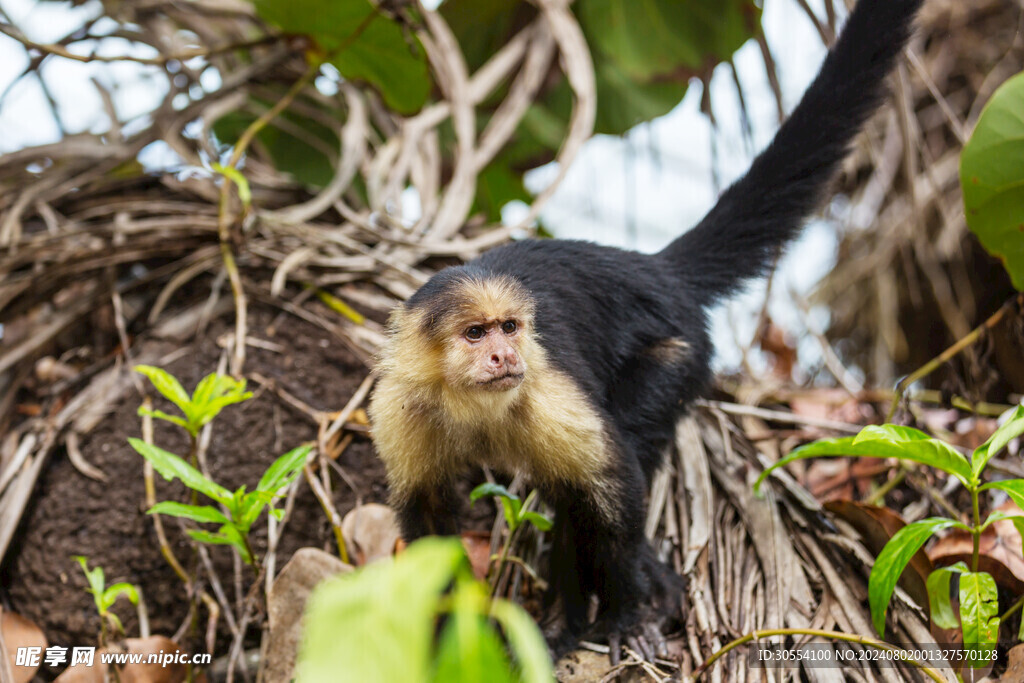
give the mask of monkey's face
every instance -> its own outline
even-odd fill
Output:
[[[474,321],[462,327],[450,344],[446,359],[449,371],[457,377],[449,377],[449,381],[488,391],[498,392],[513,390],[522,383],[527,368],[521,347],[523,331],[521,322],[513,318]]]

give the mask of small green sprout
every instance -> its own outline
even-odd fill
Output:
[[[80,565],[90,586],[85,590],[93,596],[97,612],[101,620],[100,644],[105,646],[108,634],[107,629],[108,624],[112,627],[115,634],[125,635],[122,622],[110,609],[119,597],[123,594],[133,605],[137,605],[139,601],[138,589],[134,585],[124,582],[115,583],[109,587],[105,586],[105,574],[103,568],[98,566],[89,570],[87,557],[78,555],[73,557]]]
[[[180,417],[144,407],[138,408],[138,414],[164,420],[183,427],[194,440],[202,427],[211,421],[226,406],[242,402],[252,397],[253,393],[245,391],[246,383],[221,374],[209,374],[201,380],[190,397],[177,379],[165,370],[154,366],[138,365],[133,369],[149,378],[155,389],[180,409],[185,417]]]

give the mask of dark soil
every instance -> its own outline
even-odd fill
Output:
[[[3,569],[2,582],[14,610],[42,626],[52,644],[79,646],[94,643],[100,625],[83,575],[72,555],[86,555],[91,566],[103,566],[108,582],[128,581],[142,588],[153,633],[173,635],[186,617],[188,603],[183,585],[161,556],[152,522],[144,513],[143,459],[126,442],[127,437],[140,435],[139,396],[131,395],[80,444],[84,458],[107,474],[108,481],[101,483],[81,475],[62,452],[56,452],[40,480]],[[365,376],[367,368],[324,330],[290,316],[278,321],[273,335],[267,330],[278,311],[251,306],[249,334],[284,347],[283,353],[248,347],[245,370],[274,380],[279,386],[312,407],[324,411],[340,411]],[[213,478],[231,489],[246,484],[251,490],[267,466],[280,454],[316,437],[316,426],[310,417],[288,405],[272,391],[250,381],[255,398],[225,409],[215,422],[207,458]],[[337,551],[324,513],[307,485],[302,484],[278,549],[278,570],[298,547],[311,546]],[[364,502],[385,500],[384,472],[367,438],[358,435],[338,460],[353,481]],[[201,377],[216,370],[221,350],[214,341],[228,330],[229,320],[213,324],[206,337],[167,366],[189,391]],[[178,454],[187,453],[187,438],[181,429],[157,420],[155,443]],[[211,556],[228,597],[234,599],[232,550],[211,546]],[[175,519],[163,518],[177,557],[189,568],[194,553]],[[335,475],[334,502],[342,516],[356,504],[356,493]],[[188,494],[179,482],[169,483],[157,476],[157,500],[188,501]],[[134,609],[122,598],[115,608],[130,635],[139,631]],[[254,527],[256,553],[262,555],[266,546],[266,525],[262,518]],[[155,407],[174,413],[176,409],[158,396]],[[220,643],[225,642],[227,627],[219,626]],[[206,611],[201,609],[200,633],[205,627]]]

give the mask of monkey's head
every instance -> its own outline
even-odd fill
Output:
[[[410,362],[417,366],[416,376],[443,383],[447,388],[473,392],[513,392],[524,382],[536,347],[533,330],[534,308],[532,299],[523,287],[510,278],[480,274],[460,268],[450,268],[435,276],[395,313],[392,319],[393,340],[391,357],[384,360],[389,370],[407,375]]]

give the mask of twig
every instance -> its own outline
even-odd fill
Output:
[[[994,313],[980,325],[963,337],[940,354],[910,374],[902,378],[897,384],[894,390],[895,394],[886,418],[887,422],[891,420],[907,388],[916,382],[927,376],[939,367],[979,340],[982,334],[996,326],[1009,313],[1024,306],[1024,293],[1019,293],[1009,299]]]

